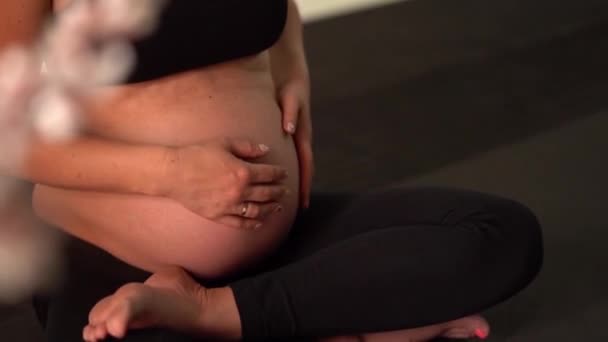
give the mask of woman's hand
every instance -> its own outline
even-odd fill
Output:
[[[278,202],[289,190],[279,182],[287,177],[287,171],[279,166],[249,163],[244,159],[257,159],[267,154],[269,150],[267,146],[253,143],[247,140],[231,139],[224,139],[203,144],[173,149],[168,162],[168,180],[166,196],[179,202],[194,213],[211,220],[236,228],[259,229],[268,216],[283,209]]]
[[[300,167],[300,205],[305,208],[309,207],[311,189],[314,172],[314,163],[312,147],[312,127],[310,111],[310,80],[303,42],[302,21],[295,0],[289,0],[288,5],[287,21],[281,37],[270,50],[271,71],[276,86],[278,102],[282,109],[283,115],[283,128],[289,134],[294,136]]]
[[[310,196],[314,171],[314,159],[312,147],[312,121],[310,111],[310,88],[308,77],[302,77],[293,79],[285,83],[278,88],[278,98],[283,114],[283,128],[288,134],[293,135],[297,151],[300,169],[300,202],[303,208],[308,208],[310,203]]]

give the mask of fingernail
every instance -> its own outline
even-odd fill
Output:
[[[292,134],[295,133],[296,127],[295,129],[295,124],[294,124],[290,122],[290,123],[287,124],[287,131]]]
[[[264,144],[260,144],[259,147],[262,152],[266,152],[269,151],[269,147],[268,146]]]
[[[482,331],[482,330],[478,328],[478,329],[475,330],[475,334],[479,339],[483,339],[482,340],[487,338],[487,337],[486,333]]]

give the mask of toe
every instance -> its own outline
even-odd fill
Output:
[[[482,339],[482,340],[487,338],[489,334],[489,331],[487,330],[483,330],[482,328],[479,328],[475,329],[474,333],[477,338]]]
[[[473,331],[474,337],[476,337],[480,339],[485,339],[489,336],[490,332],[490,326],[488,322],[483,317],[479,316],[472,316],[471,319],[471,324],[473,327]]]
[[[91,335],[92,333],[92,327],[89,325],[88,325],[83,328],[83,332],[82,334],[83,340],[87,342],[92,341]]]
[[[129,321],[132,318],[133,312],[130,304],[129,306],[129,301],[125,301],[124,303],[115,308],[110,315],[108,319],[106,324],[107,332],[114,337],[119,338],[119,339],[124,337],[126,333]]]
[[[101,324],[101,323],[106,321],[108,316],[112,309],[114,302],[114,296],[108,296],[97,303],[90,312],[88,318],[90,324],[95,325]]]
[[[94,339],[98,341],[106,339],[107,333],[105,325],[106,324],[99,324],[101,325],[96,325],[94,329],[93,328],[93,333]]]
[[[458,339],[475,338],[484,339],[488,337],[490,330],[488,322],[482,316],[471,316],[453,321],[446,324],[444,333],[442,335],[447,338]]]

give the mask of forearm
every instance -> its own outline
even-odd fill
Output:
[[[283,33],[277,42],[270,50],[271,65],[273,77],[278,84],[284,82],[286,78],[301,77],[308,77],[308,69],[304,45],[302,20],[296,4],[294,0],[288,0],[289,5],[286,24]]]
[[[33,138],[29,141],[24,162],[17,165],[6,158],[6,156],[0,155],[0,175],[7,175],[36,183],[59,187],[86,190],[149,194],[160,192],[158,182],[163,171],[160,166],[166,156],[165,149],[158,147],[130,146],[89,137],[81,137],[68,143],[49,143]],[[50,12],[50,1],[35,1],[1,0],[0,5],[0,57],[4,52],[6,47],[16,44],[29,45],[38,38],[45,18]],[[8,144],[5,138],[1,143]]]
[[[161,147],[141,145],[142,146],[120,143],[89,136],[82,136],[69,142],[63,143],[48,143],[38,139],[32,139],[20,166],[12,165],[0,165],[2,173],[7,173],[12,176],[32,182],[56,187],[105,192],[132,193],[150,195],[161,195],[167,189],[163,189],[163,179],[166,172],[166,166],[170,161],[170,149]]]

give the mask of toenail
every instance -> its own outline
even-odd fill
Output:
[[[479,339],[483,339],[482,340],[487,338],[487,334],[479,328],[475,330],[475,334]]]

